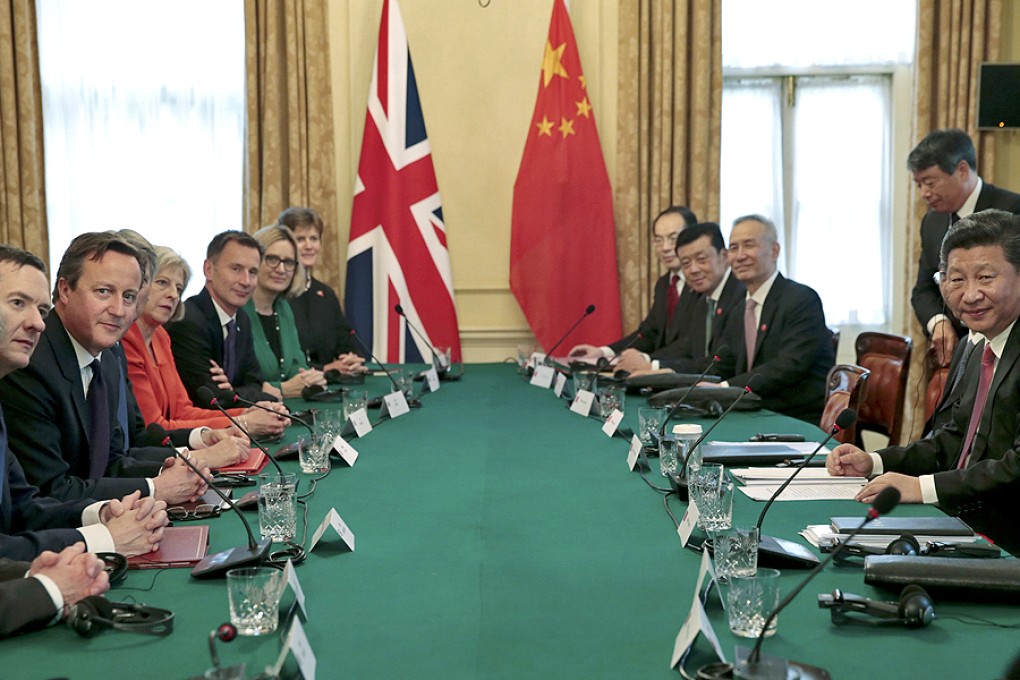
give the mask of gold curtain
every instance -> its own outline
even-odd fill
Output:
[[[311,207],[321,214],[325,224],[324,246],[315,276],[338,289],[339,255],[334,157],[334,136],[332,115],[327,13],[325,0],[245,0],[246,95],[247,99],[244,186],[244,208],[245,228],[250,231],[274,222],[283,209],[297,205]]]
[[[621,0],[619,19],[618,122],[617,180],[615,190],[615,211],[622,308],[625,328],[634,328],[647,313],[654,281],[662,274],[652,247],[650,221],[664,208],[676,204],[689,206],[703,221],[719,219],[721,114],[722,92],[721,3],[710,0]]]
[[[915,112],[913,138],[915,143],[934,129],[957,127],[968,132],[976,145],[979,173],[985,181],[993,181],[994,145],[989,132],[977,132],[978,67],[981,62],[999,60],[1002,0],[919,0],[915,63]],[[908,229],[906,309],[910,310],[904,332],[915,340],[910,374],[921,377],[924,372],[924,358],[929,344],[909,302],[910,290],[917,275],[917,264],[920,251],[920,224],[927,208],[913,187],[910,196],[911,211]],[[919,387],[908,391],[907,420],[911,425],[911,438],[919,436],[924,420],[924,386],[928,380],[917,377],[909,382]]]
[[[42,101],[39,67],[35,5],[34,0],[1,0],[0,5],[0,159],[0,241],[29,250],[44,260],[48,259],[48,238],[45,203]]]

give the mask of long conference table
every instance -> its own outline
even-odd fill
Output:
[[[306,633],[317,658],[319,678],[677,678],[669,663],[674,641],[690,607],[701,556],[682,547],[661,499],[626,464],[628,443],[603,434],[598,420],[573,414],[551,391],[531,386],[508,364],[467,366],[464,378],[422,397],[423,407],[377,426],[369,435],[351,442],[361,455],[353,468],[335,468],[309,500],[307,540],[332,506],[356,535],[356,552],[347,552],[337,534],[329,532],[296,572],[307,599]],[[861,566],[829,567],[780,615],[777,635],[766,642],[765,651],[827,668],[834,677],[999,677],[1020,649],[1017,631],[971,625],[949,617],[967,614],[1006,623],[1020,622],[1020,607],[935,601],[939,619],[925,629],[834,627],[815,597],[834,588],[890,601],[897,595],[864,586]],[[135,571],[107,597],[169,608],[176,613],[174,633],[164,639],[110,630],[85,640],[63,625],[0,642],[3,678],[192,677],[209,668],[208,633],[229,619],[225,581],[192,580],[187,569]],[[851,501],[777,502],[766,519],[765,533],[800,540],[797,531],[835,515],[862,515],[867,508]],[[744,440],[758,432],[798,433],[817,441],[823,433],[807,423],[762,411],[732,414],[715,431],[713,440]],[[282,637],[275,635],[217,645],[224,665],[247,661],[249,678],[278,657]],[[245,542],[238,518],[227,513],[210,522],[210,552]],[[705,606],[728,659],[740,640],[729,634],[721,604],[713,594]],[[752,525],[762,505],[737,495],[735,523]],[[704,638],[697,640],[690,670],[714,656]],[[807,573],[793,569],[782,573],[782,593],[789,592]],[[628,396],[625,425],[635,430],[640,398]],[[932,508],[901,506],[895,514],[931,515]],[[388,391],[384,377],[367,381],[372,395]],[[671,498],[672,512],[681,516],[686,506]],[[285,672],[294,675],[297,665],[291,656]],[[247,513],[257,532],[257,513]],[[296,460],[283,466],[297,471]]]

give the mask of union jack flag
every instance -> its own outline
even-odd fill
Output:
[[[440,198],[403,21],[396,0],[385,0],[371,82],[358,174],[354,194],[348,250],[345,301],[346,316],[361,339],[382,362],[430,362],[431,351],[394,309],[399,303],[410,322],[436,347],[450,347],[453,361],[460,361],[460,345],[448,248]]]

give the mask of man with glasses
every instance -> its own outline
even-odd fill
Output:
[[[1020,213],[1020,195],[984,183],[977,173],[975,148],[969,136],[961,129],[941,129],[930,132],[909,154],[907,164],[919,192],[930,207],[921,224],[921,249],[918,266],[918,277],[912,292],[911,302],[917,318],[932,341],[940,364],[945,365],[950,361],[959,338],[966,330],[959,320],[946,306],[934,277],[938,269],[941,244],[951,224],[976,212],[991,208]]]
[[[203,270],[206,277],[205,289],[185,302],[185,317],[181,320],[167,324],[166,328],[171,338],[174,357],[182,381],[195,405],[208,407],[198,396],[198,389],[205,386],[222,399],[231,388],[241,397],[250,401],[276,401],[282,399],[280,391],[264,380],[255,353],[250,319],[239,311],[250,299],[255,287],[263,251],[261,244],[250,235],[240,231],[225,231],[215,236],[209,244]]]
[[[629,348],[647,354],[667,345],[676,340],[681,330],[680,316],[676,313],[682,296],[691,294],[685,288],[675,248],[677,237],[685,228],[697,223],[697,216],[685,206],[671,206],[659,214],[652,223],[653,245],[661,263],[668,270],[655,284],[653,302],[648,314],[636,331],[606,346],[598,347],[588,344],[578,344],[570,350],[570,357],[594,360],[604,357],[611,358]]]

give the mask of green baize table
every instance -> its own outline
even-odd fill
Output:
[[[356,552],[344,552],[340,538],[331,529],[297,572],[307,599],[308,621],[303,624],[318,661],[318,678],[676,678],[669,662],[675,638],[690,607],[701,556],[682,547],[660,497],[627,468],[628,442],[602,433],[599,421],[572,413],[551,391],[528,385],[512,365],[467,365],[465,377],[421,398],[424,405],[351,442],[360,454],[354,468],[335,468],[309,501],[308,538],[333,506],[356,535]],[[892,601],[897,595],[864,586],[861,566],[829,567],[780,615],[777,635],[765,642],[765,652],[825,667],[837,678],[997,678],[1020,648],[1018,632],[970,625],[943,617],[965,613],[1006,622],[1020,622],[1020,607],[935,601],[940,619],[926,629],[833,627],[827,612],[817,608],[816,595],[835,589]],[[0,678],[186,678],[209,668],[209,632],[229,618],[225,582],[192,580],[186,568],[161,572],[151,593],[126,589],[148,587],[156,571],[132,571],[124,585],[107,594],[113,600],[133,599],[176,612],[174,634],[163,639],[109,630],[85,640],[63,625],[0,642]],[[777,502],[765,521],[765,533],[802,541],[797,531],[835,515],[863,515],[866,506],[848,502]],[[758,432],[799,433],[820,442],[821,432],[807,423],[762,411],[732,414],[713,432],[713,440],[744,440]],[[225,666],[247,660],[249,677],[277,658],[281,639],[276,635],[217,645]],[[244,543],[241,522],[227,512],[210,522],[210,552]],[[706,607],[729,660],[739,640],[729,633],[719,601],[713,594]],[[737,494],[735,522],[752,525],[762,505]],[[689,670],[713,657],[704,638],[697,641]],[[636,430],[637,409],[645,400],[628,396],[625,425]],[[787,570],[781,580],[784,595],[804,577],[805,571]],[[371,395],[388,391],[386,379],[372,376],[367,383]],[[930,515],[932,508],[900,506],[896,514]],[[681,516],[686,506],[671,498],[673,513]],[[653,458],[653,482],[665,485]],[[292,441],[302,430],[292,426],[285,441]],[[298,471],[297,461],[286,461],[283,468]],[[257,512],[246,513],[257,532]],[[292,656],[286,672],[297,672]]]

